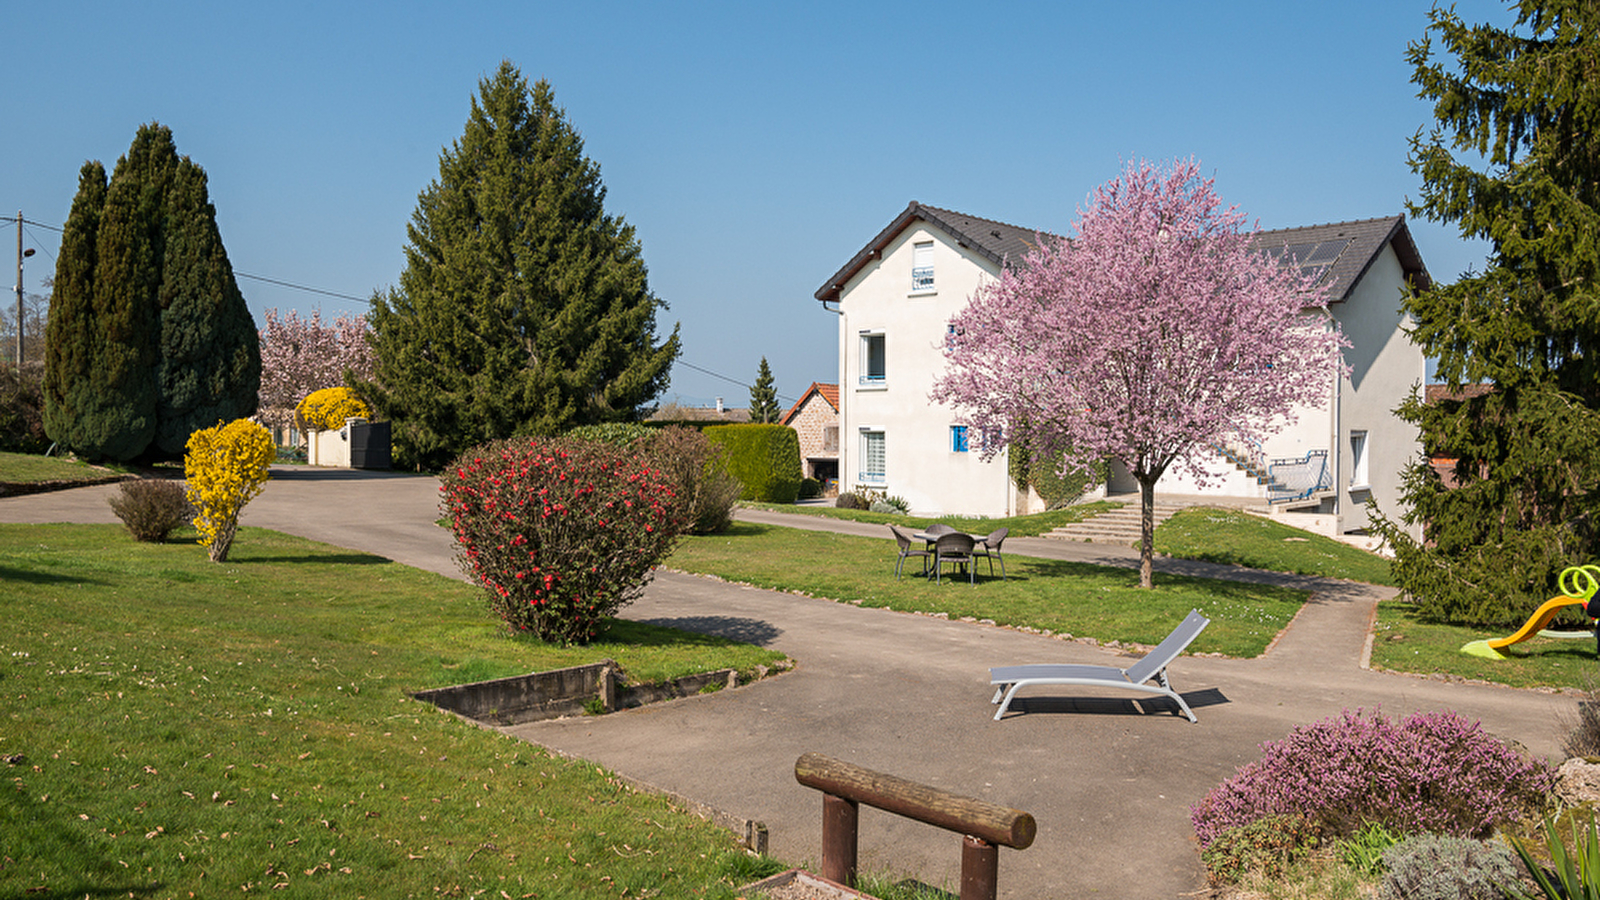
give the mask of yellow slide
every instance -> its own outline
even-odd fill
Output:
[[[1470,642],[1461,648],[1461,652],[1490,659],[1504,659],[1503,649],[1540,633],[1564,607],[1575,605],[1585,606],[1600,587],[1600,566],[1586,565],[1567,568],[1562,573],[1558,583],[1564,594],[1547,600],[1520,629],[1508,637]]]

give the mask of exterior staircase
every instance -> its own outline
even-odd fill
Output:
[[[1141,505],[1136,501],[1107,511],[1091,518],[1052,530],[1043,536],[1047,538],[1076,542],[1109,543],[1127,545],[1137,543],[1141,537]],[[1188,505],[1181,503],[1166,503],[1158,499],[1153,506],[1154,519],[1157,526]]]

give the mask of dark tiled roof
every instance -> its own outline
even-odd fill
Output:
[[[1385,246],[1392,245],[1408,279],[1419,288],[1432,283],[1407,227],[1403,215],[1260,232],[1255,243],[1256,248],[1281,253],[1287,246],[1303,266],[1310,261],[1306,257],[1316,247],[1319,254],[1337,252],[1331,263],[1318,259],[1317,264],[1326,264],[1326,278],[1330,279],[1329,302],[1345,300]],[[914,221],[919,219],[947,233],[958,244],[1002,266],[1013,264],[1036,245],[1038,236],[1058,237],[1048,233],[913,202],[813,295],[822,302],[838,302],[845,283],[876,258]]]
[[[1396,216],[1267,231],[1258,234],[1254,246],[1264,251],[1281,253],[1287,245],[1303,267],[1312,261],[1305,258],[1311,247],[1319,247],[1318,253],[1339,252],[1330,262],[1320,259],[1315,263],[1327,266],[1325,276],[1329,285],[1328,298],[1330,302],[1339,302],[1346,299],[1386,246],[1392,245],[1408,281],[1418,288],[1425,288],[1432,283],[1402,216]]]
[[[948,234],[958,246],[971,250],[1000,266],[1017,261],[1036,245],[1039,231],[913,202],[813,295],[824,303],[837,301],[845,283],[873,260],[879,258],[886,247],[913,221],[920,219]]]
[[[832,408],[836,414],[839,409],[839,389],[837,384],[826,384],[813,382],[810,386],[785,414],[780,419],[781,424],[788,425],[801,409],[809,397],[814,393],[822,397]]]

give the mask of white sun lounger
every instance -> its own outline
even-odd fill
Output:
[[[1200,633],[1211,621],[1194,609],[1174,631],[1147,655],[1125,670],[1110,666],[1074,664],[1036,664],[991,668],[991,684],[998,686],[991,702],[1001,704],[993,719],[1000,720],[1020,688],[1038,685],[1074,685],[1117,688],[1168,697],[1174,700],[1192,723],[1198,721],[1181,696],[1171,688],[1167,678],[1166,668]]]

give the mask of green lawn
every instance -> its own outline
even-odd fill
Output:
[[[1303,531],[1260,516],[1236,510],[1196,507],[1182,510],[1156,529],[1154,545],[1156,551],[1173,557],[1238,565],[1265,570],[1352,580],[1375,584],[1394,585],[1389,560],[1333,539]]]
[[[125,467],[114,469],[93,467],[79,460],[60,457],[46,457],[42,455],[7,452],[0,452],[0,483],[30,484],[53,481],[97,481],[124,471]]]
[[[985,534],[1002,527],[1010,528],[1010,536],[1038,536],[1059,527],[1077,522],[1119,505],[1111,502],[1098,501],[1057,510],[1029,515],[996,518],[949,516],[930,518],[845,509],[827,506],[742,502],[741,506],[778,512],[877,524],[891,524],[916,531],[936,522],[947,524],[969,533]]]
[[[675,568],[768,588],[798,592],[868,606],[968,617],[1086,637],[1155,644],[1192,608],[1198,608],[1214,621],[1193,645],[1194,652],[1218,652],[1240,657],[1257,657],[1299,609],[1307,596],[1302,592],[1266,586],[1158,574],[1153,590],[1139,589],[1137,571],[1005,554],[1008,580],[988,576],[987,564],[980,562],[978,583],[972,586],[962,579],[937,584],[915,577],[917,559],[907,561],[913,575],[896,582],[892,573],[897,550],[892,542],[867,538],[738,522],[727,534],[686,538],[667,562]]]
[[[732,887],[759,872],[724,831],[625,788],[594,765],[562,761],[407,698],[409,690],[614,657],[637,679],[772,662],[778,654],[698,636],[630,627],[623,642],[562,650],[500,635],[472,586],[373,557],[257,529],[242,529],[229,564],[213,565],[195,543],[137,544],[118,526],[0,526],[0,582],[4,582],[7,627],[0,635],[0,752],[11,785],[0,791],[0,897],[203,897],[283,889],[297,897],[733,897]]]
[[[1417,616],[1415,605],[1401,601],[1381,602],[1375,629],[1371,664],[1375,668],[1414,673],[1443,673],[1471,679],[1484,680],[1520,688],[1541,686],[1592,689],[1600,673],[1593,633],[1573,638],[1534,637],[1505,649],[1505,660],[1491,660],[1459,652],[1467,642],[1508,636],[1513,629],[1495,631],[1425,622]]]

